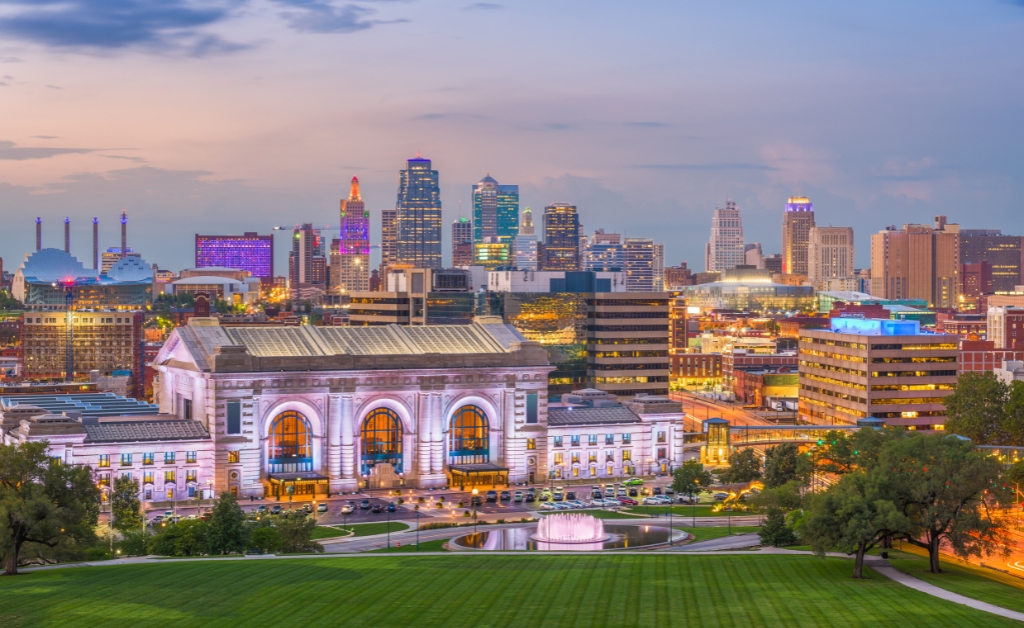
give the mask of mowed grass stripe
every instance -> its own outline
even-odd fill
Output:
[[[651,553],[642,555],[474,556],[420,557],[393,555],[282,560],[203,561],[56,570],[0,579],[0,624],[6,628],[29,626],[88,626],[122,624],[146,627],[312,624],[358,626],[404,626],[457,628],[463,626],[559,626],[588,627],[690,625],[712,628],[759,626],[893,626],[899,628],[957,626],[1012,626],[1013,622],[933,598],[883,579],[853,581],[850,561],[802,556],[729,555],[683,556]]]

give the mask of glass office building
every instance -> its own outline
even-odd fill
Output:
[[[400,171],[400,180],[396,208],[396,263],[416,268],[439,269],[443,267],[441,254],[442,222],[442,209],[439,191],[439,171],[431,169],[431,161],[418,156],[407,161],[407,169]]]
[[[195,235],[195,268],[219,267],[245,270],[262,280],[271,281],[274,275],[273,235],[259,235],[254,232],[246,232],[242,235]]]
[[[473,186],[473,242],[481,242],[489,237],[496,236],[502,243],[511,244],[519,230],[519,185],[501,185],[488,174]]]

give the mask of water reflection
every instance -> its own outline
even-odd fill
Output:
[[[513,528],[493,529],[467,535],[453,539],[452,543],[463,548],[494,551],[518,551],[522,550],[541,551],[590,551],[633,548],[663,543],[667,543],[672,532],[669,528],[653,526],[638,526],[615,524],[606,524],[603,531],[609,535],[608,540],[583,543],[562,543],[550,541],[539,541],[530,537],[538,530],[536,525]]]

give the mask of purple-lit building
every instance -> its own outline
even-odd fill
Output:
[[[195,268],[220,267],[245,270],[265,282],[272,282],[274,274],[274,251],[272,235],[259,235],[254,232],[246,232],[242,235],[195,235]]]
[[[331,261],[331,287],[335,292],[343,294],[351,292],[369,290],[370,275],[369,258],[370,247],[369,236],[369,214],[366,210],[360,192],[358,179],[353,176],[350,187],[350,194],[347,200],[341,200],[340,217],[340,237],[332,242]]]

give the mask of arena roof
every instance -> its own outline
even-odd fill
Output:
[[[159,412],[159,407],[145,402],[109,393],[83,393],[79,394],[30,394],[10,396],[0,396],[0,409],[21,405],[34,406],[53,414],[67,413],[71,416],[80,416],[85,418],[96,417],[151,415]]]

